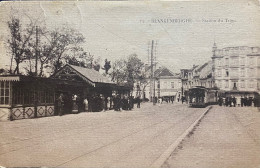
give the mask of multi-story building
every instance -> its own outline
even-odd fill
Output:
[[[161,67],[154,72],[155,80],[155,97],[164,97],[173,98],[173,100],[177,101],[179,97],[180,99],[181,93],[181,89],[182,85],[180,75],[172,72],[167,68],[165,67]]]
[[[151,102],[153,99],[153,97],[160,98],[158,97],[173,98],[176,102],[181,95],[181,89],[182,85],[180,75],[172,72],[167,68],[162,66],[157,65],[158,68],[154,70],[154,76],[155,77],[151,78],[151,67],[147,66],[144,70],[145,75],[146,79],[142,79],[142,81],[137,81],[135,84],[134,91],[134,95],[139,96],[144,99],[146,98],[150,100]]]
[[[187,97],[188,91],[191,88],[197,86],[202,86],[206,88],[211,88],[215,87],[214,82],[212,76],[212,61],[209,61],[201,65],[192,65],[194,66],[190,69],[181,69],[182,88],[182,92],[183,96]]]
[[[242,95],[251,96],[255,93],[259,93],[260,89],[260,78],[259,74],[260,70],[260,47],[249,47],[245,46],[233,47],[227,47],[219,50],[214,42],[212,53],[213,52],[212,60],[213,66],[212,65],[213,78],[215,83],[218,88],[226,93],[237,94]]]

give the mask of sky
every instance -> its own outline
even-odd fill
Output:
[[[25,19],[27,14],[31,17],[39,17],[44,19],[47,27],[52,28],[59,27],[65,24],[74,28],[81,32],[85,36],[86,40],[83,46],[85,50],[91,53],[95,58],[99,57],[103,62],[106,58],[112,62],[117,59],[126,58],[131,54],[137,54],[142,61],[147,62],[150,54],[151,42],[153,39],[156,44],[156,58],[159,64],[167,67],[174,72],[178,72],[182,68],[190,68],[195,64],[202,64],[210,60],[212,55],[212,47],[215,40],[218,48],[237,46],[260,46],[260,42],[259,1],[240,0],[238,1],[133,1],[74,1],[34,2],[30,1],[0,2],[0,68],[10,64],[10,57],[5,46],[5,42],[8,37],[8,31],[6,23],[10,17],[10,13],[17,13],[21,19]]]

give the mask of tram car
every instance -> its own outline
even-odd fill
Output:
[[[218,93],[217,89],[211,89],[203,87],[196,87],[189,89],[188,97],[189,105],[191,107],[205,107],[211,104],[217,104]]]

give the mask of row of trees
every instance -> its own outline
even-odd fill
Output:
[[[20,74],[20,66],[22,63],[26,63],[26,67],[22,67],[26,70],[26,75],[39,76],[45,76],[47,68],[51,74],[55,73],[66,63],[87,68],[92,68],[98,71],[101,69],[105,70],[104,75],[108,76],[116,83],[120,85],[126,84],[132,88],[135,82],[143,83],[143,87],[147,83],[145,74],[142,70],[145,64],[134,54],[131,55],[126,59],[115,60],[111,66],[110,62],[106,59],[104,64],[101,68],[97,58],[96,61],[93,56],[88,53],[83,49],[82,45],[85,41],[85,37],[79,32],[72,28],[65,26],[59,28],[53,29],[48,28],[38,20],[28,19],[30,20],[28,24],[21,23],[21,20],[14,16],[7,22],[10,33],[7,43],[11,54],[11,64],[9,73],[14,74]]]
[[[82,45],[85,41],[84,36],[79,32],[72,28],[65,26],[58,28],[52,29],[48,29],[45,25],[41,23],[37,20],[30,19],[29,23],[25,24],[22,24],[20,19],[14,16],[7,22],[10,33],[9,38],[7,42],[9,48],[11,52],[11,65],[9,70],[11,74],[20,74],[20,66],[23,62],[29,64],[25,67],[26,73],[30,75],[43,76],[45,75],[45,70],[48,69],[52,71],[49,73],[54,73],[58,71],[64,63],[78,64],[82,66],[87,67],[94,66],[97,70],[98,65],[93,65],[94,58],[83,49]]]

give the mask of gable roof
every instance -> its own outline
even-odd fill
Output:
[[[154,73],[154,75],[158,77],[167,76],[174,76],[174,75],[168,68],[162,67],[164,68],[157,69]]]
[[[97,71],[96,71],[93,69],[86,68],[72,65],[68,64],[67,64],[62,68],[55,74],[51,77],[58,77],[59,75],[60,74],[67,69],[69,69],[73,71],[75,73],[81,78],[85,81],[91,84],[92,85],[94,85],[94,83],[105,83],[114,84],[110,79],[102,75]]]
[[[180,74],[178,74],[174,73],[167,68],[165,67],[161,67],[163,68],[160,68],[156,70],[155,69],[154,75],[155,77],[162,78],[180,78]]]
[[[96,82],[105,83],[113,83],[110,79],[102,75],[97,71],[93,69],[86,68],[72,65],[68,65],[70,66],[80,73],[85,77],[92,81],[93,82],[98,83]]]

